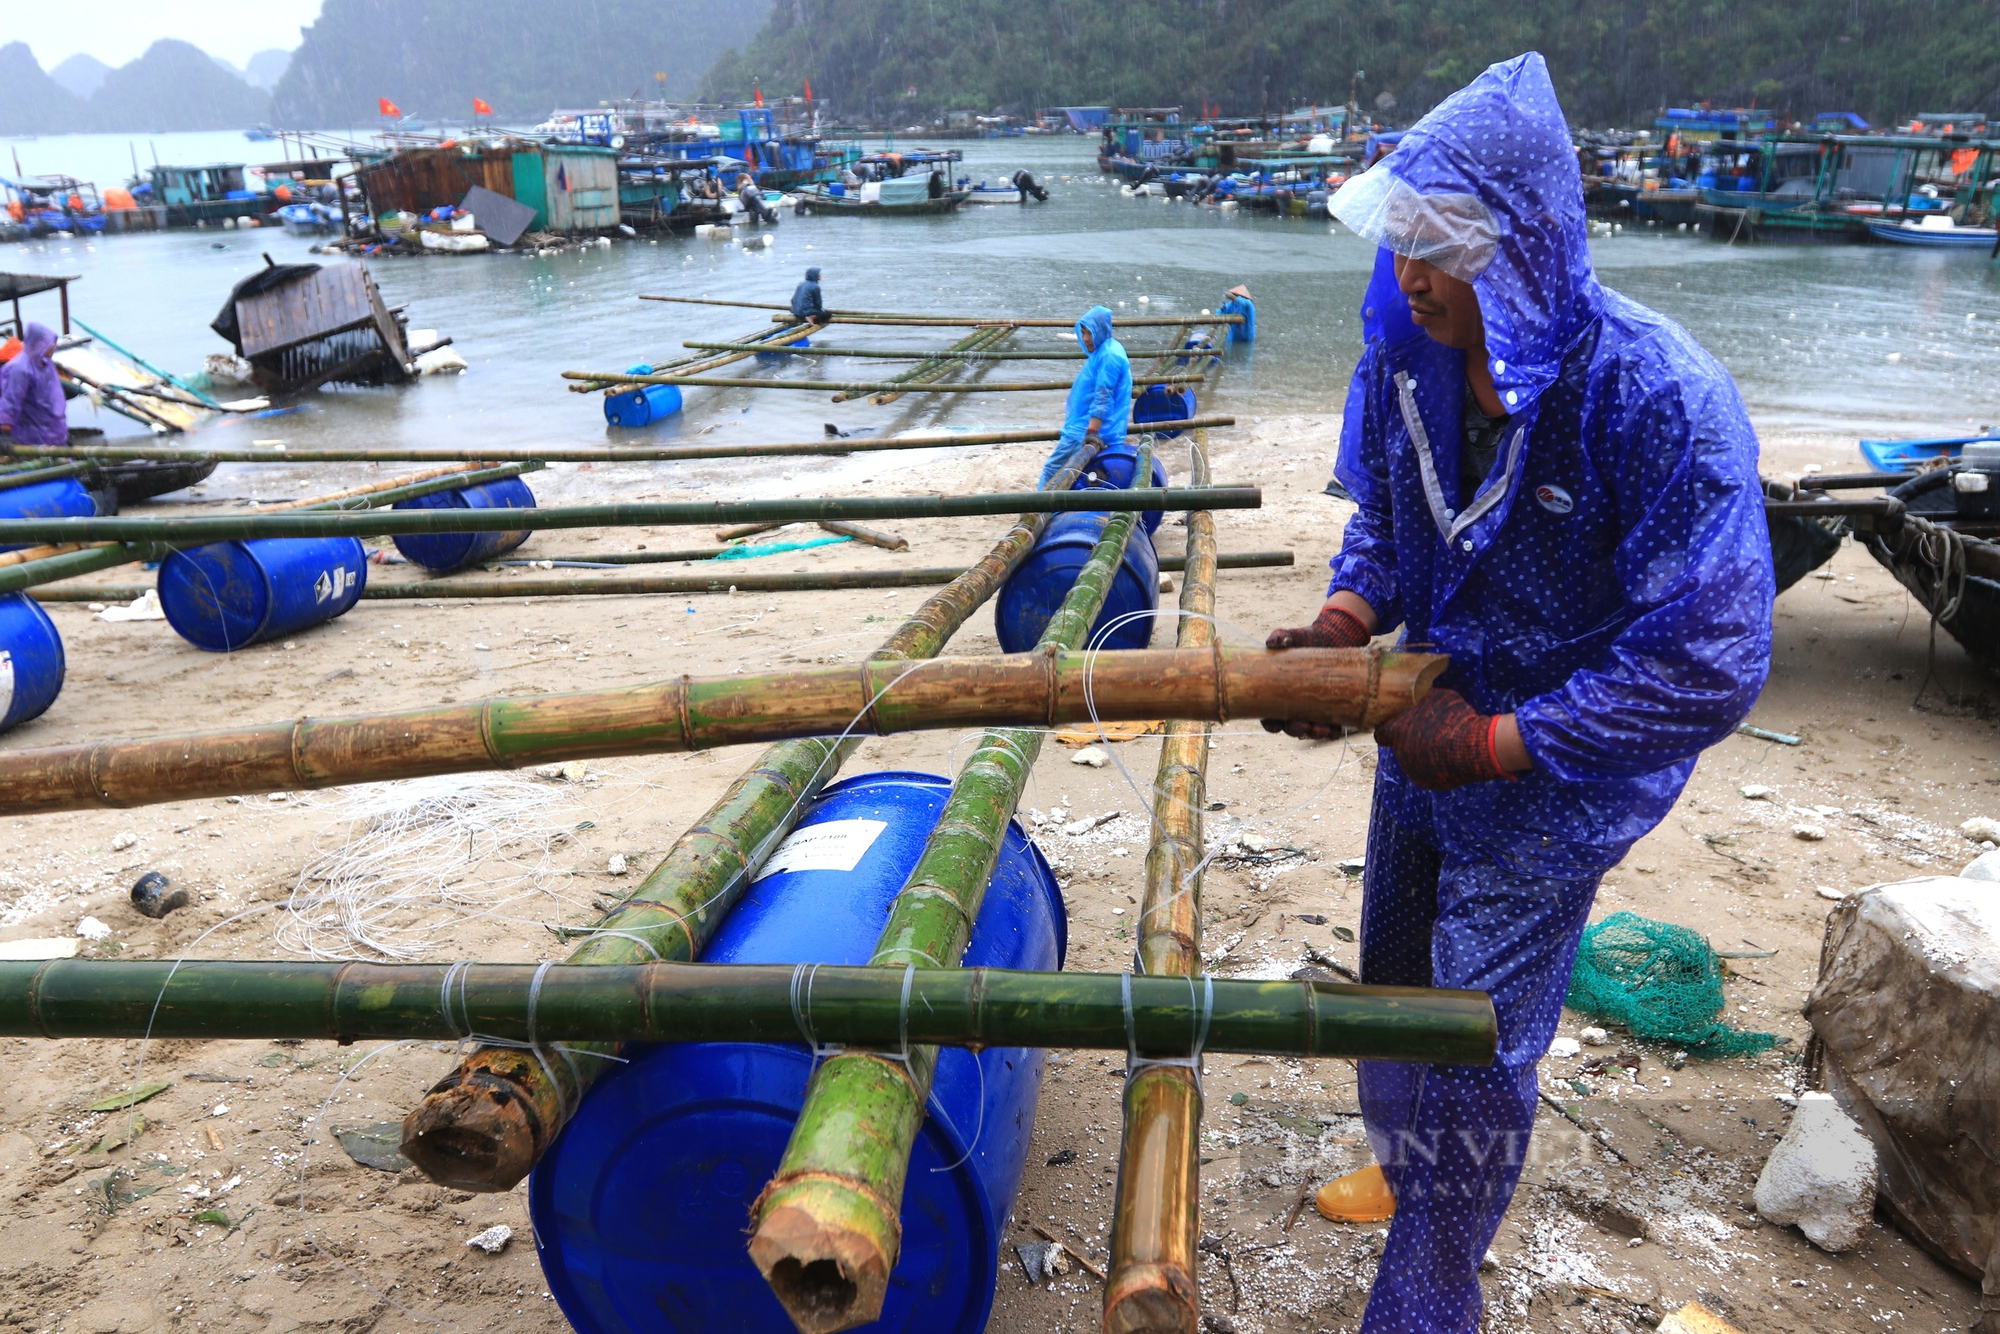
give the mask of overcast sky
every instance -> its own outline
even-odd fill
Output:
[[[182,39],[239,66],[252,54],[268,48],[294,49],[300,44],[300,28],[311,23],[320,11],[321,0],[182,0],[163,4],[156,0],[92,0],[85,6],[54,4],[41,0],[12,0],[0,6],[0,46],[17,40],[28,43],[43,69],[50,69],[71,55],[82,51],[116,68],[141,55],[156,39]]]

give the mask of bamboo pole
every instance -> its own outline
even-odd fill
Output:
[[[935,1070],[937,1047],[901,1045],[894,1053],[849,1048],[816,1065],[795,1128],[775,1174],[752,1207],[751,1257],[803,1334],[825,1334],[877,1319],[901,1248],[900,1206],[909,1161]],[[997,729],[987,732],[962,769],[913,869],[892,903],[870,964],[887,969],[945,970],[957,968],[1044,734],[1031,729]],[[1119,568],[1138,515],[1125,511],[1112,517],[1037,645],[1044,653],[1072,650],[1085,641]],[[1139,447],[1135,476],[1150,474],[1150,444]]]
[[[1092,653],[1054,652],[944,659],[915,672],[880,662],[716,678],[689,678],[577,693],[493,698],[471,703],[321,720],[310,719],[132,740],[100,741],[0,753],[0,815],[141,804],[525,766],[566,759],[669,753],[798,737],[990,726],[1055,727],[1096,716],[1105,720],[1291,718],[1365,729],[1414,705],[1448,661],[1441,656],[1381,650],[1266,650],[1219,647],[1209,652],[1158,650]]]
[[[714,369],[743,360],[752,355],[788,346],[808,338],[811,331],[809,327],[783,328],[762,333],[754,333],[744,340],[731,346],[747,349],[733,355],[684,357],[657,366],[655,370],[691,374]],[[571,392],[585,393],[598,392],[617,392],[634,386],[621,381],[569,385]]]
[[[806,357],[818,356],[902,361],[953,360],[972,362],[1085,360],[1090,355],[1077,347],[1053,347],[1048,350],[939,350],[935,351],[838,347],[816,344],[811,346],[782,349],[782,355]],[[1150,358],[1175,358],[1189,354],[1177,349],[1135,351],[1128,349],[1128,354],[1134,362]],[[689,341],[683,346],[702,349],[736,349],[759,350],[755,344]],[[779,349],[765,349],[770,355],[780,355]]]
[[[669,385],[724,388],[775,389],[838,393],[845,399],[872,394],[938,393],[1067,392],[1072,386],[1072,381],[1013,381],[997,383],[908,384],[897,381],[791,380],[745,377],[723,377],[672,374],[629,377],[634,385]],[[1160,375],[1133,375],[1134,393],[1156,384],[1198,383],[1206,377],[1198,373],[1175,373]],[[591,381],[603,379],[601,372],[565,371],[560,374],[567,379]]]
[[[526,462],[485,469],[463,466],[431,470],[302,500],[278,503],[253,512],[259,514],[306,511],[332,513],[371,508],[535,470],[540,465]],[[88,547],[70,545],[6,554],[25,555],[42,552],[37,558],[0,566],[0,594],[23,591],[124,564],[162,559],[172,544],[112,542]],[[110,601],[139,596],[145,590],[99,589],[89,596],[39,594],[43,601]]]
[[[790,832],[805,808],[860,744],[856,738],[791,740],[773,745],[673,847],[631,897],[590,928],[569,963],[610,965],[697,958],[770,851]],[[538,1162],[616,1048],[590,1047],[580,1061],[542,1062],[514,1047],[485,1046],[465,1057],[403,1120],[402,1153],[435,1181],[453,1188],[485,1192],[510,1190]],[[982,560],[925,601],[875,655],[888,662],[931,658],[1022,562],[1047,524],[1046,515],[1024,514]],[[1085,459],[1080,459],[1050,480],[1049,489],[1068,490],[1080,476]]]
[[[532,526],[536,531],[594,527],[705,525],[734,521],[817,522],[828,519],[863,521],[1045,512],[1259,508],[1262,491],[1251,486],[1197,489],[1136,489],[1120,491],[1017,492],[941,495],[781,498],[747,501],[643,502],[540,508],[532,511]],[[390,536],[402,534],[513,531],[522,526],[524,511],[512,509],[377,510],[365,513],[322,511],[189,516],[165,519],[117,517],[0,519],[0,543],[117,541],[166,543],[179,546],[268,537]]]
[[[821,521],[818,526],[827,532],[841,536],[845,536],[862,543],[894,552],[901,552],[910,549],[908,540],[896,534],[888,533],[858,524],[836,520]]]
[[[637,964],[624,966],[516,963],[387,964],[352,961],[0,960],[0,1037],[195,1040],[272,1039],[451,1040],[472,1031],[511,1042],[671,1041],[797,1043],[801,1038],[792,965]],[[1493,1010],[1486,993],[1440,989],[1373,987],[1312,981],[1216,980],[1211,1001],[1179,979],[1132,977],[1130,1037],[1149,1055],[1185,1055],[1206,1018],[1206,1050],[1229,1053],[1490,1064],[1497,1043]],[[809,1019],[820,1040],[894,1045],[906,1025],[912,1041],[966,1047],[1067,1047],[1124,1051],[1128,1041],[1123,974],[956,969],[919,969],[904,1007],[902,970],[826,966],[814,972]]]
[[[962,366],[949,358],[926,358],[911,369],[891,377],[891,384],[921,385],[933,383]],[[981,329],[953,344],[946,350],[956,352],[974,351],[996,346],[1011,335],[1011,330]],[[897,392],[878,392],[872,400],[877,406],[888,405],[901,395]],[[832,401],[841,402],[860,395],[843,392],[835,395]]]
[[[772,443],[555,447],[530,450],[362,448],[287,451],[275,449],[214,449],[197,452],[169,446],[30,446],[0,442],[0,457],[107,460],[214,461],[225,463],[311,464],[315,463],[480,461],[489,463],[538,461],[548,463],[633,463],[751,457],[831,456],[884,451],[1049,442],[1061,438],[1060,430],[915,434],[892,437],[855,437]],[[1144,431],[1185,430],[1197,426],[1220,427],[1234,425],[1233,416],[1207,415],[1185,421],[1144,424]]]
[[[945,325],[1008,325],[1014,327],[1072,328],[1076,320],[1063,318],[959,315],[918,315],[889,312],[846,311],[830,313],[829,320],[836,323],[863,323],[908,324],[914,326]],[[1231,324],[1244,322],[1241,315],[1203,315],[1194,317],[1176,316],[1114,317],[1114,326],[1131,327],[1166,326],[1186,323],[1205,324]],[[789,307],[785,304],[641,294],[638,299],[658,302],[780,311],[785,322],[790,323]]]
[[[1118,1190],[1112,1223],[1110,1268],[1104,1296],[1103,1330],[1108,1334],[1197,1334],[1199,1327],[1199,1130],[1202,1102],[1199,1072],[1184,1065],[1134,1064],[1126,1076]],[[1156,978],[1194,978],[1201,974],[1201,869],[1205,851],[1202,814],[1210,731],[1206,722],[1173,719],[1166,724],[1154,786],[1153,834],[1146,861],[1146,887],[1138,921],[1137,970]],[[1216,548],[1212,514],[1197,511],[1188,515],[1184,581],[1180,590],[1177,648],[1188,651],[1212,650],[1217,640],[1213,621]],[[1195,433],[1190,480],[1198,483],[1208,476],[1206,432]]]
[[[371,581],[361,593],[361,601],[446,601],[464,599],[725,594],[730,591],[763,593],[929,587],[947,584],[968,574],[966,566],[853,571],[768,572],[737,568],[738,562],[704,562],[714,573],[665,576],[600,575],[490,578],[453,575],[423,580]],[[29,590],[38,601],[57,603],[129,601],[146,593],[147,585],[67,585],[54,582],[103,567],[80,567]],[[1287,567],[1294,563],[1290,552],[1230,553],[1217,558],[1218,569]],[[1177,572],[1183,568],[1184,556],[1161,557],[1161,572]],[[143,557],[127,554],[108,561],[114,565]],[[0,592],[8,591],[6,573],[0,570]],[[684,558],[692,553],[668,553]]]
[[[85,461],[28,469],[0,475],[0,490],[7,490],[72,476],[89,470],[93,466]]]

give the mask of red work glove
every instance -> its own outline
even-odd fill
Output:
[[[1316,648],[1349,648],[1366,646],[1371,637],[1364,625],[1353,615],[1339,608],[1328,606],[1323,608],[1313,623],[1303,627],[1274,629],[1267,638],[1267,649],[1274,650],[1303,647]],[[1265,719],[1261,723],[1268,732],[1281,732],[1296,739],[1326,740],[1340,736],[1342,729],[1331,725],[1299,720]]]
[[[1414,708],[1375,727],[1377,742],[1391,749],[1406,776],[1418,787],[1435,791],[1448,790],[1473,783],[1512,777],[1499,763],[1495,743],[1499,717],[1479,713],[1456,691],[1435,687]]]

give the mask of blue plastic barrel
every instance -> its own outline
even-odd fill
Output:
[[[56,627],[43,608],[24,592],[0,596],[0,733],[41,715],[53,702],[62,688],[66,669],[65,651]]]
[[[534,1233],[548,1288],[578,1333],[792,1334],[793,1325],[748,1256],[744,1229],[751,1205],[776,1169],[800,1108],[814,1060],[802,1045],[690,1044],[647,1048],[600,1080],[531,1177],[529,1199]],[[880,1320],[863,1328],[916,1334],[981,1334],[989,1317],[1004,1233],[1026,1160],[1044,1063],[1038,1050],[994,1049],[977,1055],[949,1048],[940,1055],[931,1103],[913,1155],[902,1202],[903,1243]],[[703,959],[710,962],[866,964],[897,893],[940,815],[950,784],[932,775],[888,772],[848,779],[824,791],[721,927]],[[1038,851],[1011,825],[963,964],[1046,971],[1061,968],[1066,946],[1066,916],[1052,874]]]
[[[167,621],[185,640],[206,651],[227,652],[302,630],[342,615],[357,602],[366,583],[366,554],[357,538],[266,539],[223,542],[171,553],[159,568],[158,595]]]
[[[1179,386],[1155,385],[1146,388],[1134,402],[1131,418],[1131,429],[1139,431],[1146,423],[1187,420],[1193,417],[1196,409],[1196,396],[1192,389]],[[1179,435],[1179,430],[1155,433],[1160,438],[1173,438]]]
[[[995,602],[996,631],[1003,652],[1022,652],[1033,648],[1087,561],[1110,515],[1098,511],[1055,515],[1028,556],[1007,581]],[[1098,634],[1119,617],[1138,611],[1152,611],[1158,606],[1158,562],[1151,538],[1143,529],[1135,531],[1087,643],[1098,646]],[[1115,649],[1141,649],[1149,645],[1154,622],[1148,617],[1136,617],[1119,625],[1100,646]]]
[[[772,351],[756,353],[756,360],[761,363],[782,363],[790,360],[790,354],[783,352]],[[801,338],[784,346],[797,349],[805,349],[811,347],[810,340]]]
[[[401,554],[414,563],[433,571],[447,571],[496,557],[521,545],[533,530],[525,529],[501,532],[411,534],[394,536],[394,543]],[[498,508],[535,509],[536,499],[526,484],[516,477],[399,501],[394,509],[485,509]]]
[[[1133,486],[1137,460],[1137,443],[1128,440],[1103,448],[1091,461],[1072,489],[1128,489]],[[1165,463],[1155,456],[1152,471],[1152,486],[1163,489],[1169,483]],[[1141,522],[1147,535],[1156,531],[1163,518],[1162,511],[1154,510],[1141,513]]]
[[[683,403],[680,387],[673,385],[645,385],[607,395],[604,400],[606,421],[611,425],[628,428],[635,428],[649,425],[681,411]]]
[[[0,518],[95,517],[99,512],[97,505],[86,488],[73,476],[0,490]],[[21,544],[0,546],[0,551],[21,549]]]

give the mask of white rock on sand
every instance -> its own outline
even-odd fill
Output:
[[[1760,1217],[1780,1225],[1795,1225],[1820,1249],[1837,1253],[1858,1247],[1873,1211],[1876,1192],[1876,1156],[1873,1144],[1828,1093],[1805,1093],[1784,1136],[1765,1164],[1753,1197]]]

